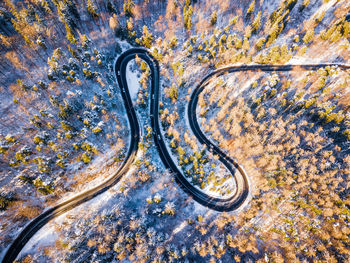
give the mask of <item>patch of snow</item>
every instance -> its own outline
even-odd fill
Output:
[[[140,79],[138,76],[138,72],[136,71],[132,71],[130,66],[128,64],[126,71],[126,77],[128,85],[129,92],[132,100],[136,100],[137,99],[137,95],[140,88],[140,82],[139,84]]]
[[[24,247],[19,254],[17,258],[20,258],[26,254],[31,251],[37,251],[41,248],[50,246],[54,245],[56,241],[58,238],[58,233],[55,231],[51,231],[47,231],[47,227],[51,228],[51,230],[52,230],[52,223],[49,223],[48,225],[42,228],[26,243]]]
[[[175,234],[181,231],[184,227],[188,225],[187,221],[183,221],[178,227],[174,229],[172,234],[174,235]]]
[[[290,60],[289,60],[288,64],[293,64],[291,65],[300,64],[316,64],[321,62],[319,61],[315,61],[315,59],[312,59],[312,61],[309,61],[311,60],[305,57],[292,56],[294,57]]]
[[[126,40],[122,40],[118,39],[118,42],[122,50],[122,52],[123,52],[131,48],[132,47]]]
[[[74,94],[70,89],[69,92],[68,90],[66,94],[68,95],[66,96],[75,96],[75,92]]]

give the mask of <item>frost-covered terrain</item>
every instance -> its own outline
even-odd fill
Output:
[[[130,131],[122,98],[114,76],[113,68],[116,57],[131,47],[142,46],[149,49],[160,65],[160,117],[162,133],[172,158],[189,181],[197,188],[215,197],[227,197],[233,194],[236,186],[229,172],[195,137],[190,128],[187,117],[187,105],[192,92],[205,75],[218,68],[230,65],[261,64],[349,63],[350,2],[346,0],[271,0],[253,1],[211,0],[200,1],[180,0],[156,1],[130,0],[69,0],[0,1],[0,220],[0,255],[4,255],[6,249],[29,221],[50,207],[102,182],[118,169],[128,149]],[[143,60],[137,59],[127,66],[127,80],[142,131],[142,137],[137,158],[128,174],[116,185],[103,194],[50,221],[29,242],[18,259],[22,262],[310,262],[348,262],[350,253],[349,182],[350,157],[349,72],[333,66],[314,71],[302,71],[296,68],[289,72],[247,72],[233,73],[213,79],[199,97],[197,116],[202,130],[207,137],[243,166],[249,177],[250,188],[249,199],[237,211],[220,213],[200,205],[185,193],[174,180],[174,175],[165,169],[154,146],[149,116],[149,71]]]

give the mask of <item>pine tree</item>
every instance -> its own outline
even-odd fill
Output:
[[[186,0],[186,1],[185,5],[183,9],[184,25],[185,29],[190,30],[192,27],[192,21],[193,9],[190,3],[190,0]]]
[[[151,33],[149,31],[146,25],[144,25],[143,28],[142,43],[145,47],[150,48],[151,48],[152,44],[153,37]]]
[[[211,24],[214,25],[217,23],[217,11],[215,10],[212,15],[211,18]]]
[[[261,11],[259,11],[257,16],[255,18],[252,24],[252,32],[257,32],[261,25]]]
[[[87,8],[90,15],[94,18],[100,17],[99,16],[97,12],[97,10],[93,2],[91,1],[93,0],[87,0]]]
[[[133,8],[135,5],[133,1],[134,0],[125,0],[123,5],[123,9],[125,13],[126,16],[131,17],[133,16]]]
[[[249,6],[247,10],[246,15],[248,16],[254,12],[255,6],[255,0],[253,0]]]

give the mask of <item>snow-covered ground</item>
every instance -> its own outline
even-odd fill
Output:
[[[129,62],[126,71],[126,77],[128,85],[129,92],[132,99],[132,100],[136,101],[139,89],[140,89],[140,82],[139,84],[140,78],[140,73],[136,70],[132,70],[132,66],[134,62]]]
[[[133,17],[125,16],[123,1],[108,1],[108,5],[96,0],[92,2],[98,6],[99,18],[92,19],[84,3],[75,0],[81,19],[77,38],[81,68],[70,73],[71,63],[77,61],[67,49],[67,43],[74,50],[75,44],[66,41],[61,19],[56,13],[50,13],[47,29],[46,49],[34,44],[35,50],[20,46],[21,36],[8,47],[2,45],[3,55],[1,61],[4,69],[0,97],[4,102],[1,107],[3,117],[0,129],[1,145],[14,147],[7,153],[1,156],[2,174],[1,187],[18,192],[24,207],[34,205],[43,209],[51,204],[44,202],[52,196],[39,194],[34,187],[17,178],[26,174],[48,181],[63,183],[55,185],[60,197],[65,198],[101,182],[114,168],[104,171],[103,166],[110,163],[119,152],[110,149],[117,138],[124,142],[122,149],[127,149],[128,127],[120,96],[112,70],[113,59],[132,45],[115,38],[117,32],[109,27],[114,16],[125,30],[123,38],[134,34],[141,39],[144,24],[154,37],[152,45],[161,53],[163,109],[168,109],[173,116],[180,115],[173,126],[179,133],[179,143],[189,155],[194,153],[184,141],[184,135],[189,128],[185,106],[192,87],[207,73],[214,69],[217,62],[221,65],[258,63],[259,54],[266,54],[275,47],[278,59],[283,45],[292,58],[280,63],[294,64],[349,60],[349,37],[342,37],[336,42],[320,40],[321,31],[331,27],[348,13],[349,2],[345,0],[312,1],[301,11],[301,5],[309,1],[296,1],[296,6],[290,10],[280,7],[295,1],[255,0],[255,8],[250,17],[244,14],[252,1],[190,1],[193,6],[192,29],[184,30],[185,1],[154,1],[136,2]],[[323,227],[307,210],[300,212],[299,207],[289,201],[295,200],[312,205],[312,211],[324,210],[320,202],[308,203],[314,197],[296,190],[300,185],[318,195],[308,183],[317,173],[312,173],[298,184],[289,184],[294,180],[296,164],[291,161],[304,155],[309,162],[321,157],[315,154],[307,158],[308,148],[302,144],[292,147],[285,153],[267,140],[272,140],[268,131],[291,115],[303,118],[311,124],[303,130],[301,123],[297,122],[296,129],[292,129],[293,119],[285,127],[294,137],[286,137],[285,147],[303,132],[326,142],[316,142],[320,155],[327,156],[332,153],[337,160],[324,160],[325,166],[314,163],[318,174],[340,164],[333,182],[327,182],[327,189],[336,201],[338,192],[331,188],[342,175],[340,167],[345,161],[343,144],[332,148],[342,135],[345,125],[329,128],[334,122],[321,125],[322,120],[314,122],[304,114],[306,110],[298,112],[279,111],[279,103],[283,103],[283,90],[276,89],[276,97],[270,99],[272,89],[267,82],[252,88],[259,77],[246,77],[243,73],[236,79],[225,79],[227,87],[237,85],[222,102],[226,103],[243,97],[248,108],[236,108],[237,113],[244,109],[248,116],[259,117],[258,128],[246,125],[242,133],[232,135],[244,119],[238,118],[231,135],[217,119],[220,106],[214,102],[202,107],[209,108],[205,121],[198,115],[200,125],[213,142],[226,149],[229,156],[239,158],[247,170],[252,188],[251,198],[238,211],[227,213],[219,213],[208,209],[195,202],[174,183],[172,174],[165,170],[152,141],[145,137],[149,110],[138,108],[137,112],[143,137],[142,143],[147,149],[140,151],[135,166],[113,189],[56,219],[42,229],[28,244],[26,250],[45,258],[43,251],[38,251],[42,246],[53,245],[55,240],[63,240],[68,246],[64,253],[55,247],[50,248],[60,259],[53,256],[54,260],[62,262],[67,254],[70,260],[79,260],[82,254],[90,262],[132,262],[138,260],[139,251],[147,251],[157,261],[230,262],[234,260],[245,262],[254,255],[254,259],[264,253],[267,261],[274,260],[269,252],[274,251],[273,256],[295,246],[289,237],[289,230],[297,229],[299,238],[305,236],[316,240],[317,248],[310,246],[309,252],[320,248],[323,242],[302,223],[309,220],[318,224],[312,231]],[[51,176],[27,169],[33,164],[9,167],[8,163],[15,158],[16,151],[28,144],[32,149],[43,146],[34,144],[32,140],[49,122],[55,126],[50,133],[50,145],[35,153],[35,157],[51,154],[49,162],[56,171]],[[342,106],[336,104],[339,97],[348,102],[344,86],[346,77],[325,82],[330,88],[320,92],[315,113],[330,110],[329,103],[336,108],[335,113],[341,115]],[[14,86],[19,78],[32,87],[39,78],[47,81],[47,62],[56,47],[61,47],[64,54],[58,69],[62,74],[52,82],[48,89],[24,91]],[[20,205],[0,213],[7,223],[1,229],[1,240],[8,243],[28,220],[17,214]],[[61,118],[45,118],[44,108],[56,116],[66,105],[81,110],[72,123],[79,123],[76,133],[66,132],[60,125]],[[74,152],[71,138],[86,138],[99,151],[88,165],[76,159],[83,151]],[[300,74],[296,77],[289,74],[280,87],[290,92],[285,96],[287,103],[302,105],[295,96],[300,91],[292,85],[316,77]],[[127,75],[130,92],[135,105],[140,90],[138,73],[129,64]],[[326,15],[315,27],[315,36],[310,44],[304,44],[303,37],[323,11]],[[222,53],[228,43],[218,41],[224,35],[237,37],[234,44],[244,41],[247,47],[231,48]],[[281,167],[290,167],[284,181],[288,187],[284,188],[272,180],[278,179],[274,170]],[[264,44],[261,51],[256,48],[257,39],[270,39],[271,28],[278,32],[278,38],[268,46]],[[39,1],[27,1],[20,9],[27,17],[20,22],[32,21],[35,28],[41,27],[25,8]],[[67,167],[62,169],[53,165],[63,150],[69,153]],[[226,174],[225,169],[219,170],[220,163],[212,158],[209,162],[217,167],[205,167],[206,174],[212,171],[221,176]],[[178,90],[178,97],[175,102],[168,98],[169,88],[174,84]],[[334,246],[325,253],[317,253],[317,257],[327,254],[346,258]],[[249,30],[261,10],[261,23],[256,33]],[[342,216],[333,216],[335,230],[339,226],[346,227]],[[87,34],[93,45],[82,48],[82,34]],[[218,19],[215,25],[209,23],[213,10],[217,10]],[[124,236],[130,241],[142,237],[142,242],[135,244],[118,240]],[[8,133],[13,133],[18,141],[11,143],[4,139]],[[109,252],[100,254],[100,244],[110,244]],[[275,227],[285,226],[287,221],[294,224],[283,233]],[[116,260],[127,248],[132,250],[124,259]],[[73,186],[84,170],[87,176],[82,178],[78,186]],[[330,235],[328,244],[345,229],[339,229],[338,233]],[[282,19],[276,28],[270,26],[275,18]],[[255,109],[250,105],[259,99],[262,106]],[[299,251],[298,259],[310,258],[303,251]],[[299,220],[293,213],[294,209],[307,220]],[[191,133],[187,131],[197,148],[202,149]],[[282,158],[284,153],[286,157],[279,164],[274,162],[276,156]],[[184,72],[176,72],[176,63],[180,63]],[[170,46],[170,41],[176,36],[177,46]],[[281,204],[292,211],[278,211]],[[268,229],[264,231],[256,230],[254,224]],[[210,194],[211,183],[202,189]],[[13,37],[1,38],[3,45]],[[288,199],[289,189],[293,189],[292,200]],[[236,147],[235,139],[246,143]],[[336,207],[347,211],[345,206],[339,207],[342,202],[337,202]],[[178,164],[177,154],[174,150],[173,159]],[[276,245],[271,245],[270,237],[274,237]],[[276,109],[281,119],[273,116]],[[209,130],[216,125],[219,132]],[[68,83],[67,77],[77,78]],[[248,141],[242,134],[252,136]],[[238,21],[229,24],[235,16]],[[234,238],[232,243],[228,238],[231,234]],[[86,77],[90,70],[93,78]],[[230,139],[232,144],[222,145]],[[324,196],[318,196],[318,200],[325,200]],[[291,79],[291,86],[284,85]],[[318,133],[318,126],[325,129]],[[89,134],[93,128],[97,133]],[[215,41],[208,45],[213,36]],[[346,32],[343,24],[341,32]],[[51,33],[56,39],[50,39]],[[336,94],[339,88],[342,94]],[[308,100],[309,93],[303,99]],[[94,180],[89,180],[100,173]]]

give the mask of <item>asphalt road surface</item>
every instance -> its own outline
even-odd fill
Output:
[[[338,64],[292,65],[246,65],[226,67],[215,71],[206,76],[195,89],[191,96],[188,109],[188,115],[191,128],[200,143],[207,145],[208,149],[218,156],[220,161],[229,169],[236,183],[236,191],[230,198],[222,198],[212,197],[192,185],[184,176],[180,171],[168,152],[160,130],[159,121],[159,101],[160,97],[159,90],[159,64],[148,51],[142,48],[133,48],[120,55],[116,61],[115,66],[115,72],[118,84],[120,88],[129,121],[131,133],[130,146],[126,158],[119,169],[109,178],[99,185],[53,207],[49,209],[28,223],[11,245],[5,255],[2,261],[4,263],[13,262],[30,238],[43,226],[50,220],[97,196],[116,184],[124,174],[126,174],[134,161],[138,150],[138,146],[140,139],[140,129],[137,118],[128,89],[126,78],[126,67],[129,61],[133,59],[137,56],[141,58],[149,65],[151,72],[151,90],[150,113],[151,122],[155,143],[161,158],[167,168],[174,173],[176,181],[181,187],[185,191],[195,200],[205,206],[218,211],[231,211],[241,206],[248,197],[249,187],[247,175],[242,167],[232,158],[228,156],[218,147],[209,140],[201,131],[196,116],[196,108],[198,101],[198,96],[213,77],[217,77],[226,73],[241,71],[290,71],[295,69],[308,70],[316,70],[328,66],[337,66],[343,69],[350,69],[349,65]]]

